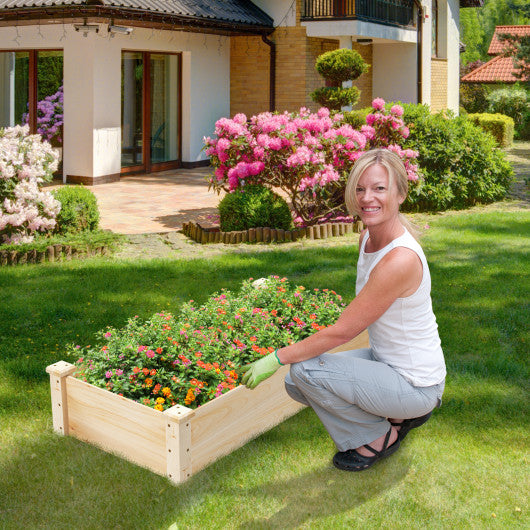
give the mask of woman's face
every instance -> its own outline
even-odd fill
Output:
[[[390,179],[387,171],[385,167],[378,164],[374,164],[366,169],[361,176],[357,184],[356,191],[356,196],[360,211],[360,216],[364,224],[368,227],[381,225],[390,221],[394,221],[397,217],[399,212],[399,205],[405,200],[397,194],[397,186],[393,184],[392,189],[389,189]]]

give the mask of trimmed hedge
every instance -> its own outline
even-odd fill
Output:
[[[493,135],[500,147],[509,147],[513,144],[514,130],[514,121],[511,117],[498,113],[494,114],[484,113],[476,113],[474,114],[468,114],[467,117],[470,121],[485,131]]]
[[[86,231],[92,231],[98,228],[100,218],[96,196],[89,190],[81,185],[68,185],[60,188],[53,193],[55,197],[61,204],[61,210],[56,219],[57,224],[56,228],[56,232],[60,234],[75,233]]]

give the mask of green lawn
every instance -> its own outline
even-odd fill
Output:
[[[130,315],[146,317],[162,308],[175,310],[188,298],[201,302],[221,287],[234,288],[245,278],[279,274],[307,287],[332,288],[349,300],[354,296],[357,241],[339,237],[334,247],[293,249],[286,244],[271,252],[231,253],[206,260],[171,260],[122,261],[99,257],[84,261],[0,268],[0,528],[428,528],[528,528],[528,507],[528,329],[530,212],[507,202],[487,208],[416,218],[422,225],[428,223],[423,240],[433,279],[433,303],[449,368],[443,406],[423,428],[413,431],[396,454],[363,473],[342,473],[331,466],[334,446],[314,414],[307,409],[176,487],[168,480],[81,442],[53,435],[46,366],[63,358],[66,343],[90,344],[96,331],[108,325],[121,326]]]

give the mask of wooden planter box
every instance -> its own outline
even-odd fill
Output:
[[[265,431],[270,429],[305,407],[290,398],[284,389],[284,378],[290,366],[283,367],[253,390],[240,386],[194,410],[178,405],[161,412],[87,383],[72,376],[77,367],[69,363],[61,361],[45,368],[50,377],[53,423],[54,430],[61,435],[69,435],[98,446],[106,451],[115,453],[137,464],[169,478],[173,482],[180,483],[222,456],[228,454]],[[333,351],[368,347],[368,333],[364,332],[355,339]]]

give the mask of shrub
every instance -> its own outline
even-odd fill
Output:
[[[500,147],[508,147],[512,145],[514,133],[514,122],[511,117],[500,114],[494,114],[485,113],[481,114],[468,114],[467,116],[470,121],[485,131],[493,135]]]
[[[319,56],[316,61],[315,68],[320,75],[325,78],[327,82],[336,86],[327,86],[316,90],[310,94],[311,98],[320,105],[331,110],[340,110],[342,107],[354,105],[358,102],[361,93],[357,87],[345,87],[339,86],[345,81],[357,79],[359,76],[368,71],[369,66],[365,63],[361,56],[357,51],[346,49],[338,49],[327,52]]]
[[[367,115],[373,112],[373,108],[367,107],[369,108],[358,109],[350,111],[343,112],[343,122],[350,125],[353,129],[360,130],[366,123],[366,119]]]
[[[328,109],[322,107],[315,115],[303,107],[299,113],[263,113],[252,117],[248,122],[245,115],[239,114],[232,119],[223,118],[217,121],[215,131],[217,138],[205,138],[206,152],[215,170],[209,184],[217,191],[232,192],[249,184],[261,184],[272,189],[279,188],[287,195],[295,215],[295,223],[302,225],[311,225],[334,216],[345,215],[344,191],[348,175],[360,154],[374,144],[397,152],[407,168],[410,180],[418,179],[414,162],[417,155],[413,150],[402,150],[399,145],[409,132],[401,116],[402,108],[396,105],[391,111],[384,110],[384,100],[374,99],[372,113],[366,117],[372,125],[364,125],[359,132],[342,121],[343,116],[339,113],[331,115]],[[386,136],[381,133],[391,129],[391,135]]]
[[[516,87],[493,90],[487,97],[488,105],[488,111],[492,113],[499,113],[513,118],[515,126],[516,137],[527,138],[528,130],[530,127],[530,101],[526,90]]]
[[[99,212],[95,195],[83,186],[64,186],[54,192],[55,197],[61,204],[61,210],[57,218],[57,225],[56,232],[62,234],[97,230],[99,223]]]
[[[164,410],[178,403],[193,408],[227,392],[238,384],[238,368],[284,346],[301,340],[334,323],[340,315],[344,305],[340,296],[328,289],[309,291],[302,286],[292,287],[286,279],[272,276],[267,279],[245,281],[237,294],[226,290],[213,295],[199,308],[191,301],[182,307],[179,316],[159,312],[144,322],[137,317],[129,319],[126,326],[120,329],[108,328],[100,332],[95,346],[69,346],[69,354],[75,356],[79,371],[76,376],[90,383],[159,410]]]
[[[59,156],[49,143],[42,141],[39,135],[29,135],[29,126],[0,129],[0,240],[5,243],[23,243],[32,241],[36,233],[49,231],[55,227],[55,220],[60,208],[60,203],[48,192],[40,189],[40,184],[53,178],[53,172],[57,170]]]
[[[311,93],[312,99],[318,104],[331,110],[339,110],[343,107],[357,104],[360,97],[360,90],[356,87],[343,88],[341,87],[322,87]]]
[[[343,48],[327,52],[319,56],[316,61],[315,66],[318,73],[325,79],[335,83],[341,83],[345,81],[357,79],[361,75],[367,72],[369,67],[365,62],[357,51]]]
[[[504,197],[513,178],[513,171],[504,154],[496,145],[494,138],[464,117],[456,117],[449,112],[430,115],[428,106],[407,104],[405,108],[405,120],[410,123],[410,135],[403,146],[419,151],[418,161],[423,179],[420,185],[412,190],[403,206],[407,211],[433,211],[463,208],[479,203],[489,203]]]
[[[249,185],[232,193],[226,195],[219,204],[220,225],[221,231],[235,231],[258,227],[265,227],[288,230],[292,227],[292,217],[289,207],[284,199],[266,187],[258,185]]]
[[[460,105],[469,113],[482,113],[487,111],[488,105],[487,97],[488,93],[488,89],[485,84],[477,83],[468,83],[460,82]],[[483,61],[477,60],[460,67],[460,78],[486,63]]]

